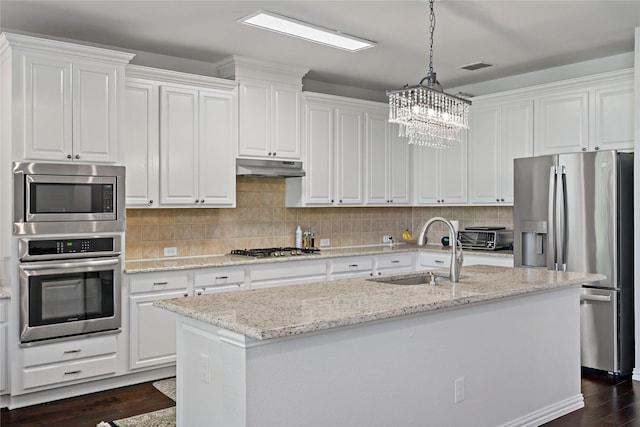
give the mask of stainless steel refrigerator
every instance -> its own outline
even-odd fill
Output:
[[[598,151],[514,159],[514,266],[521,266],[604,274],[607,279],[582,287],[580,304],[581,320],[581,363],[583,367],[601,370],[616,375],[630,373],[634,363],[633,298],[633,154],[613,151]]]

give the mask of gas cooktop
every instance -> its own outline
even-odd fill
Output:
[[[314,248],[305,248],[285,247],[280,248],[265,248],[243,249],[237,249],[230,252],[231,255],[235,255],[260,258],[273,257],[286,257],[320,253],[320,249]]]

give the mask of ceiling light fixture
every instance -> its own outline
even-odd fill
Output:
[[[399,135],[408,137],[409,144],[439,148],[449,148],[452,141],[462,141],[462,129],[468,129],[470,101],[445,93],[442,87],[436,78],[436,74],[433,70],[433,35],[435,27],[435,16],[433,6],[434,0],[429,0],[430,8],[430,26],[429,67],[427,76],[422,79],[418,85],[412,86],[405,85],[402,89],[386,91],[389,98],[389,122],[399,124]],[[426,85],[422,84],[426,81]]]
[[[240,19],[238,22],[302,39],[337,48],[353,52],[369,48],[375,46],[375,43],[370,41],[327,29],[270,12],[259,11]]]

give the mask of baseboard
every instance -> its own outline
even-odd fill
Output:
[[[639,381],[640,381],[640,369],[638,368],[634,368],[632,372],[632,380]]]
[[[575,411],[584,407],[584,399],[581,393],[579,395],[566,399],[563,401],[559,402],[503,424],[499,427],[535,427]]]
[[[2,407],[8,407],[10,410],[23,407],[87,394],[136,384],[165,378],[175,376],[176,371],[175,366],[171,366],[162,368],[132,373],[120,376],[63,387],[14,396],[6,396],[8,400],[4,400],[5,396],[2,396]]]

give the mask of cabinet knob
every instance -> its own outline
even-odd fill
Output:
[[[503,198],[501,198],[500,201],[503,202],[506,200]]]
[[[339,203],[342,203],[342,199],[341,200],[340,198]]]
[[[501,200],[498,198],[496,198],[496,202],[499,202]]]
[[[70,154],[69,153],[66,157],[68,158],[66,159],[72,159],[72,155]]]
[[[273,152],[273,156],[276,156],[276,152]]]
[[[272,156],[272,153],[270,152],[269,151],[268,156]]]
[[[75,156],[75,159],[80,159],[80,157],[77,153]]]
[[[149,204],[153,204],[153,200],[149,200]]]
[[[596,147],[594,147],[596,151],[600,149],[599,148],[597,145]]]
[[[197,293],[198,296],[202,295],[202,293],[203,292],[199,291]]]
[[[199,203],[199,200],[197,199],[196,198],[195,203]]]
[[[184,297],[188,297],[188,293],[184,293]]]
[[[584,147],[583,146],[582,151],[586,151],[588,150]]]

